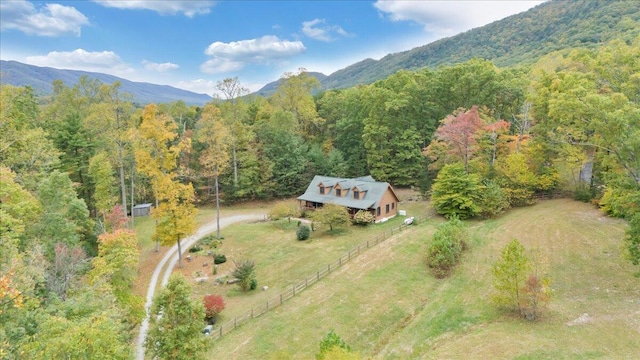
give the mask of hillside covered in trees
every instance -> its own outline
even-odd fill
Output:
[[[600,44],[614,39],[631,40],[639,36],[640,12],[637,3],[630,1],[599,1],[579,0],[575,1],[562,0],[546,2],[530,10],[463,33],[403,52],[388,55],[379,60],[367,59],[335,72],[320,81],[323,89],[347,88],[360,84],[370,84],[377,80],[383,79],[399,70],[416,70],[424,67],[435,68],[442,65],[450,65],[476,58],[486,59],[501,67],[519,64],[533,64],[541,57],[551,52],[577,47],[595,48]]]
[[[474,58],[452,65],[397,72],[374,83],[312,95],[321,82],[304,72],[287,76],[272,96],[244,98],[239,79],[226,79],[217,85],[227,98],[198,107],[179,101],[137,107],[117,83],[109,85],[83,76],[73,87],[55,80],[53,96],[41,100],[31,88],[3,85],[0,89],[0,200],[0,353],[2,358],[90,358],[97,354],[110,358],[131,358],[133,331],[144,315],[142,300],[130,292],[137,274],[138,249],[127,208],[142,202],[158,204],[153,214],[158,222],[154,239],[168,245],[193,232],[195,205],[213,202],[218,184],[222,200],[227,203],[258,199],[286,198],[301,194],[314,174],[341,177],[369,175],[398,187],[416,187],[429,196],[437,213],[462,218],[493,217],[513,207],[530,205],[539,194],[559,193],[596,204],[607,214],[631,220],[623,245],[627,256],[637,266],[640,261],[640,37],[623,37],[596,45],[551,52],[534,63],[502,68],[488,60]],[[637,33],[638,22],[624,20]]]

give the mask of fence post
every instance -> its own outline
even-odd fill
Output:
[[[351,258],[351,251],[349,251],[348,256],[348,260],[352,259]]]
[[[293,296],[295,296],[296,292],[296,286],[294,283],[293,288]]]
[[[317,272],[317,280],[319,280],[320,279],[319,272],[318,270]]]
[[[305,288],[308,287],[308,278],[305,278]]]
[[[269,303],[267,300],[266,305],[266,311],[270,310],[269,309]]]
[[[369,240],[367,240],[367,248],[369,248]]]
[[[219,330],[220,335],[218,336],[222,337],[223,329],[222,325],[221,327],[220,325],[220,332]]]
[[[234,320],[234,330],[237,326],[237,317],[235,317]]]
[[[339,266],[343,265],[342,264],[342,261],[340,256],[339,261]]]
[[[252,307],[251,312],[251,317],[253,320],[254,316],[254,310]]]
[[[280,297],[280,302],[282,306],[283,300],[283,295],[281,292]]]
[[[328,264],[328,273],[330,273],[331,269],[331,264]]]

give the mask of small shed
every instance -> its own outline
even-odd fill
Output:
[[[152,204],[153,203],[146,203],[142,204],[134,205],[133,210],[133,216],[136,217],[145,216],[149,216]]]

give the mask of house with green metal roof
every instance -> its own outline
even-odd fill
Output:
[[[307,188],[304,194],[297,198],[302,208],[309,210],[321,208],[326,204],[334,204],[346,207],[351,217],[361,210],[369,211],[373,215],[376,222],[393,217],[397,214],[399,199],[392,187],[389,183],[376,181],[373,177],[369,176],[354,178],[340,178],[316,175]]]

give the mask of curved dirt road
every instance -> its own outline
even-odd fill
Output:
[[[149,324],[149,312],[160,275],[164,271],[162,278],[162,286],[166,285],[174,267],[178,261],[177,244],[170,248],[162,259],[157,265],[150,280],[149,286],[147,292],[145,306],[146,315],[141,325],[137,345],[137,360],[144,360],[145,349],[144,348],[144,342]],[[213,221],[204,225],[197,230],[195,234],[182,240],[181,245],[183,252],[188,249],[198,240],[206,235],[214,232],[217,228],[217,222]],[[220,218],[220,229],[230,224],[238,222],[263,219],[267,214],[262,213],[254,213],[256,214],[237,215]],[[170,263],[165,268],[166,262]]]

